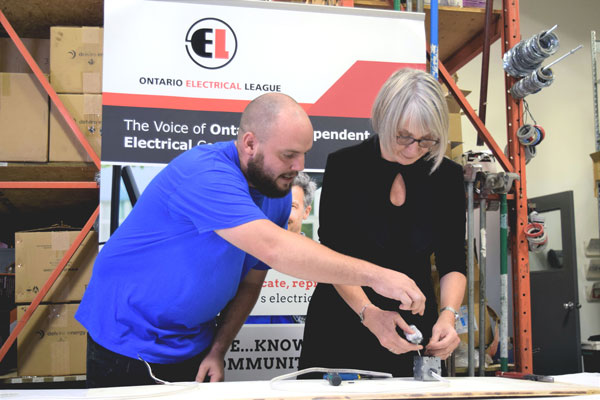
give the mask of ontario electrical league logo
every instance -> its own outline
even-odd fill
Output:
[[[205,18],[196,22],[191,26],[186,35],[186,51],[193,62],[203,68],[210,69],[218,69],[223,67],[230,63],[236,55],[237,49],[237,38],[232,28],[222,20],[214,18]]]

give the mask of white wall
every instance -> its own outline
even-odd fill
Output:
[[[585,45],[582,49],[553,67],[555,82],[538,94],[530,95],[526,99],[537,122],[545,128],[546,138],[537,148],[537,156],[527,166],[527,195],[532,197],[570,190],[574,191],[579,293],[581,307],[581,337],[584,341],[590,335],[600,333],[600,303],[586,302],[585,287],[592,284],[586,280],[584,268],[587,262],[584,252],[584,241],[599,237],[598,216],[598,204],[593,192],[592,164],[589,154],[595,151],[593,116],[590,39],[590,31],[595,30],[600,36],[600,0],[575,0],[567,2],[559,0],[520,0],[520,26],[522,38],[527,38],[556,24],[560,25],[556,31],[560,40],[560,49],[550,60],[554,59],[580,44]],[[500,39],[491,48],[487,114],[486,126],[502,149],[506,143],[506,131],[504,89]],[[474,91],[467,97],[474,109],[478,107],[481,69],[481,55],[459,70],[459,87]],[[467,119],[463,117],[463,137],[465,150],[476,150],[476,133]],[[495,9],[501,9],[501,1],[495,0]]]

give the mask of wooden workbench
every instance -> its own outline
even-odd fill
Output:
[[[331,386],[324,380],[290,380],[277,382],[272,386],[266,381],[216,383],[209,384],[185,383],[166,385],[99,389],[43,390],[5,390],[1,396],[17,400],[22,400],[34,398],[89,399],[143,399],[147,398],[160,399],[195,399],[234,400],[258,399],[321,400],[406,399],[507,398],[578,396],[600,396],[600,386],[592,387],[561,383],[548,383],[492,377],[464,377],[462,378],[449,378],[449,383],[416,381],[411,378],[354,381],[354,383],[343,382],[341,386]]]

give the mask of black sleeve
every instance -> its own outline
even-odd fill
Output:
[[[353,175],[349,170],[343,154],[333,153],[328,156],[324,175],[320,200],[319,219],[319,241],[326,246],[336,251],[346,254],[350,254],[352,248],[351,221],[352,217],[356,214],[356,210],[352,211],[355,197],[352,192],[353,185],[350,181],[349,175]]]
[[[441,277],[446,274],[453,271],[459,272],[466,275],[465,231],[466,221],[466,211],[465,190],[463,174],[460,165],[449,161],[448,167],[440,177],[438,184],[440,188],[439,199],[437,210],[438,226],[438,232],[437,243],[435,252],[436,260],[436,266]]]

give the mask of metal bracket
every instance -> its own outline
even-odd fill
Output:
[[[468,183],[472,183],[476,181],[477,177],[477,174],[483,171],[483,168],[481,164],[473,164],[469,163],[469,164],[464,165],[463,169],[464,181]]]
[[[511,188],[513,184],[514,180],[519,180],[520,178],[519,174],[515,173],[507,172],[498,172],[500,173],[487,174],[485,178],[484,188],[491,191],[491,193],[502,194],[508,193]]]
[[[413,371],[415,380],[427,381],[437,381],[438,379],[432,375],[432,372],[436,374],[441,375],[441,360],[439,357],[419,356],[415,356],[413,363]]]

